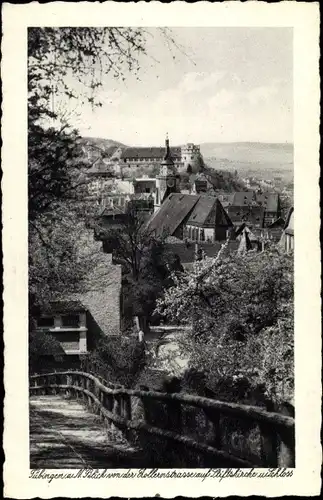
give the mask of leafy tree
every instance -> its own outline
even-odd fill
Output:
[[[193,271],[174,277],[175,285],[166,290],[164,298],[158,300],[158,308],[159,313],[192,325],[192,332],[181,344],[182,349],[190,355],[190,366],[206,375],[208,386],[219,394],[220,388],[224,384],[223,396],[228,395],[230,386],[236,386],[242,383],[247,384],[249,391],[261,391],[264,400],[268,399],[275,403],[292,399],[293,393],[293,263],[292,258],[275,250],[271,250],[261,253],[250,252],[243,256],[232,254],[226,255],[223,249],[215,259],[206,259],[195,264]]]
[[[179,261],[166,247],[162,238],[157,238],[146,228],[146,218],[133,208],[129,209],[125,221],[117,228],[109,228],[106,232],[105,236],[113,250],[113,259],[123,266],[123,277],[124,309],[129,317],[134,316],[151,317],[156,305],[156,299],[162,292],[164,287],[169,285],[171,272],[181,270],[181,265]]]
[[[46,356],[53,357],[55,360],[60,361],[64,352],[58,340],[53,336],[49,333],[41,332],[36,332],[31,329],[29,340],[29,355],[28,359],[29,363],[29,369],[30,373],[36,373],[41,371],[44,366],[43,357]]]
[[[212,191],[222,191],[229,192],[242,191],[247,190],[245,185],[241,178],[235,173],[229,171],[221,170],[216,170],[209,167],[203,164],[201,170],[205,175],[212,186]]]
[[[113,383],[121,384],[127,386],[132,386],[141,372],[146,362],[145,350],[143,344],[138,342],[137,337],[132,337],[118,336],[116,337],[102,338],[99,342],[94,351],[88,354],[83,362],[83,369],[99,375]]]

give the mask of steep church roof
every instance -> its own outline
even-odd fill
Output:
[[[177,193],[174,193],[169,195],[160,208],[151,218],[148,223],[148,230],[155,233],[157,237],[165,233],[172,236],[173,234],[181,223],[186,219],[199,199],[199,196],[191,195],[185,195]]]
[[[164,234],[173,235],[178,227],[184,222],[191,225],[208,226],[223,225],[232,226],[232,222],[226,213],[218,199],[214,197],[203,195],[197,195],[174,193],[169,195],[161,207],[152,217],[148,223],[148,230],[155,232],[156,236]]]
[[[188,220],[188,224],[193,225],[205,226],[226,225],[233,225],[229,217],[223,208],[220,202],[217,198],[210,196],[200,195],[198,203],[195,206]]]

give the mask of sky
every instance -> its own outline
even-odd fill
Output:
[[[149,57],[141,56],[140,82],[130,74],[124,82],[115,80],[111,77],[106,78],[100,94],[103,104],[98,110],[85,105],[75,110],[72,120],[83,136],[108,138],[130,145],[162,145],[167,131],[172,144],[215,142],[293,142],[293,28],[214,28],[172,28],[172,34],[181,49],[169,48],[160,32],[153,28],[147,40],[147,50]]]

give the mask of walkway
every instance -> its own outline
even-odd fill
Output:
[[[108,434],[99,418],[88,411],[78,401],[65,399],[61,396],[38,396],[30,398],[30,467],[35,469],[76,468],[117,468],[140,467],[140,459],[134,449],[126,445],[109,442]]]

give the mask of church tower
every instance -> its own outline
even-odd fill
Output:
[[[173,159],[170,150],[168,134],[167,133],[165,143],[165,153],[164,158],[160,166],[160,172],[158,176],[156,176],[156,188],[154,208],[155,213],[159,209],[165,199],[172,193],[180,192],[179,189],[178,175],[177,175]]]

